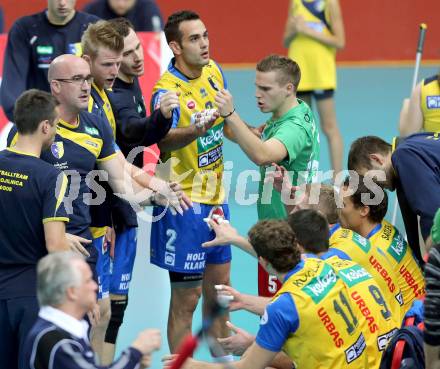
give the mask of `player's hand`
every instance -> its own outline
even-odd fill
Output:
[[[79,253],[87,257],[91,256],[90,255],[87,250],[83,247],[83,244],[91,244],[92,242],[93,241],[72,234],[66,233],[66,237],[69,247],[71,250]]]
[[[219,218],[220,223],[212,219],[208,219],[208,223],[215,232],[216,236],[213,240],[202,243],[202,247],[209,247],[227,245],[233,243],[233,240],[239,236],[237,231],[229,222]]]
[[[216,120],[219,118],[220,114],[217,110],[213,109],[206,109],[199,112],[194,113],[191,117],[191,123],[194,128],[196,133],[198,137],[204,136],[209,129],[212,128]]]
[[[169,369],[178,355],[176,354],[168,354],[170,355],[165,355],[161,360],[163,364],[163,369]],[[181,367],[181,369],[190,369],[192,368],[192,364],[196,361],[194,359],[188,358]]]
[[[262,134],[266,126],[265,122],[264,124],[261,125],[257,127],[254,127],[250,128],[251,132],[259,138],[263,137],[262,136]]]
[[[265,183],[273,181],[273,186],[276,191],[286,195],[290,198],[294,198],[295,192],[301,187],[297,186],[293,186],[291,182],[286,168],[275,163],[271,163],[274,168],[274,171],[267,174],[265,178]]]
[[[105,242],[107,247],[109,247],[109,253],[111,258],[114,259],[114,252],[115,248],[116,234],[114,228],[110,227],[107,227],[105,236],[104,241]]]
[[[88,317],[90,322],[92,326],[93,327],[97,325],[100,319],[100,308],[97,302],[96,301],[92,309],[87,312]]]
[[[145,354],[147,355],[143,355],[141,359],[140,366],[141,369],[149,368],[151,365],[151,354]]]
[[[140,333],[136,339],[131,346],[139,351],[144,355],[148,355],[155,351],[159,350],[161,346],[161,335],[160,330],[156,329],[146,329]]]
[[[214,286],[217,292],[217,295],[222,296],[229,296],[233,298],[229,300],[229,311],[235,311],[240,310],[244,308],[244,302],[241,293],[230,286],[226,285],[216,285]]]
[[[226,338],[219,338],[217,339],[219,343],[222,347],[225,352],[231,353],[236,356],[242,356],[246,349],[255,341],[255,337],[246,331],[233,325],[230,321],[226,321],[226,325],[234,334]]]
[[[215,102],[218,107],[219,112],[221,116],[225,116],[231,113],[234,109],[234,105],[233,98],[229,91],[225,89],[221,89],[217,94],[215,98]]]
[[[179,107],[179,98],[180,92],[170,91],[168,91],[161,96],[160,101],[160,109],[162,114],[165,118],[169,119],[173,116],[172,115],[173,110]]]
[[[170,187],[176,194],[180,204],[180,205],[184,211],[188,210],[191,206],[192,208],[192,202],[191,200],[185,193],[182,189],[181,185],[175,182],[170,182]]]
[[[158,204],[165,207],[170,206],[171,212],[175,215],[176,213],[183,214],[183,211],[188,209],[192,204],[190,200],[184,193],[180,185],[174,182],[170,183],[163,180],[154,176],[150,180],[149,186],[152,190],[156,192],[154,199]]]

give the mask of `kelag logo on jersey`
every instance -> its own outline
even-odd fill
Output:
[[[436,109],[440,108],[440,96],[436,95],[438,96],[427,96],[426,99],[427,108],[430,109]]]
[[[358,246],[365,252],[368,253],[370,250],[371,249],[371,245],[369,241],[365,238],[354,232],[352,234],[352,241]]]
[[[328,265],[324,265],[324,267],[320,275],[312,279],[310,283],[301,289],[311,297],[313,301],[317,304],[326,296],[331,289],[336,283],[337,277],[335,273],[332,268]]]
[[[222,156],[223,132],[223,124],[220,124],[207,131],[206,135],[197,139],[198,153],[198,167],[200,168],[205,167],[219,160]]]
[[[406,252],[406,249],[407,245],[405,241],[401,236],[402,235],[398,234],[393,237],[393,238],[392,242],[388,249],[388,251],[397,262],[400,263],[404,256]]]
[[[51,146],[51,151],[54,157],[58,159],[62,158],[64,154],[64,149],[63,142],[54,142]]]
[[[359,283],[372,278],[370,274],[363,268],[359,265],[355,265],[351,267],[343,270],[340,270],[338,274],[341,278],[348,286],[348,287],[352,287]]]

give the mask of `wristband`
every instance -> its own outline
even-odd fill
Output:
[[[231,112],[224,116],[221,115],[221,118],[225,119],[231,116],[235,111],[235,106],[234,108]]]

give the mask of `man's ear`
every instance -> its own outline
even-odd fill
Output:
[[[51,82],[50,80],[50,85],[51,91],[56,92],[54,93],[59,94],[61,89],[60,82],[56,80],[52,80]]]
[[[41,131],[43,134],[47,134],[49,132],[51,125],[49,120],[44,120],[40,122],[40,127]]]
[[[286,87],[288,95],[288,96],[293,95],[297,92],[295,92],[295,88],[293,84],[294,83],[288,83]]]
[[[368,217],[368,216],[370,212],[370,207],[367,205],[363,206],[362,206],[360,210],[360,215],[363,217]]]
[[[385,160],[384,156],[378,153],[373,153],[369,155],[370,159],[373,163],[376,163],[380,165],[381,167],[384,164]]]
[[[169,44],[169,46],[172,51],[174,55],[179,55],[183,52],[182,51],[180,44],[176,41],[171,41]]]
[[[76,288],[72,286],[66,289],[66,300],[73,300],[73,301],[77,300],[76,289]]]
[[[82,57],[85,61],[87,61],[88,64],[91,65],[91,59],[89,55],[83,54]]]

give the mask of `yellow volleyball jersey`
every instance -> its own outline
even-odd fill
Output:
[[[329,242],[330,250],[337,250],[336,255],[343,259],[348,259],[357,263],[366,269],[373,277],[383,293],[391,311],[394,317],[398,317],[401,320],[406,312],[404,308],[404,299],[401,290],[398,277],[392,265],[383,251],[363,237],[356,233],[348,229],[343,228],[338,225],[331,227],[331,233]]]
[[[288,56],[299,64],[301,72],[301,79],[298,90],[300,91],[307,91],[321,89],[336,89],[336,49],[302,34],[298,34],[289,45]],[[328,10],[328,0],[291,0],[293,5],[293,14],[302,16],[309,27],[322,34],[331,35],[330,28]]]
[[[396,228],[392,224],[384,220],[372,230],[368,236],[371,243],[381,249],[387,256],[395,271],[398,276],[399,283],[403,297],[405,312],[410,308],[414,300],[422,297],[425,293],[425,284],[423,275],[420,267],[414,256],[412,250]]]
[[[157,175],[166,180],[179,182],[187,195],[195,202],[212,205],[224,203],[225,196],[222,184],[224,162],[223,155],[223,130],[224,122],[223,118],[218,118],[213,127],[207,131],[204,136],[198,138],[183,148],[167,152],[162,152],[160,158],[162,163],[158,167]],[[191,117],[202,110],[214,108],[216,92],[227,87],[222,70],[212,59],[203,69],[201,76],[195,79],[189,79],[174,67],[174,59],[153,89],[152,106],[156,110],[160,105],[160,98],[165,92],[170,90],[180,92],[180,107],[174,110],[172,128],[182,128],[191,126]]]
[[[423,115],[423,130],[427,132],[440,132],[440,86],[438,74],[429,78],[423,80],[421,86],[421,99],[420,104]]]
[[[299,319],[298,329],[288,337],[283,349],[286,353],[295,363],[297,368],[331,369],[354,368],[367,368],[366,343],[365,338],[366,326],[365,319],[361,319],[355,305],[351,302],[348,289],[330,265],[317,258],[305,259],[303,268],[288,277],[281,288],[275,296],[274,300],[282,294],[287,293],[291,294]]]
[[[103,121],[107,122],[107,123],[111,129],[114,142],[116,139],[116,122],[110,102],[104,89],[101,89],[93,82],[89,99],[88,112],[92,113],[101,117]],[[99,207],[95,207],[91,209],[92,221],[90,229],[94,239],[104,236],[107,230],[107,226],[101,226],[107,217],[110,210],[110,206],[102,205]],[[108,204],[110,200],[107,195],[104,203]],[[99,223],[99,227],[95,225]]]
[[[88,111],[102,117],[107,121],[111,128],[113,135],[114,141],[116,138],[116,121],[112,109],[111,105],[105,90],[100,88],[93,83],[89,100]]]
[[[344,282],[348,288],[350,294],[350,298],[358,310],[361,315],[366,321],[368,329],[365,335],[367,345],[366,352],[368,359],[368,368],[379,368],[383,352],[401,324],[400,313],[396,316],[392,313],[385,295],[370,273],[359,264],[349,260],[344,260],[334,256],[324,261],[330,264],[337,274]]]

